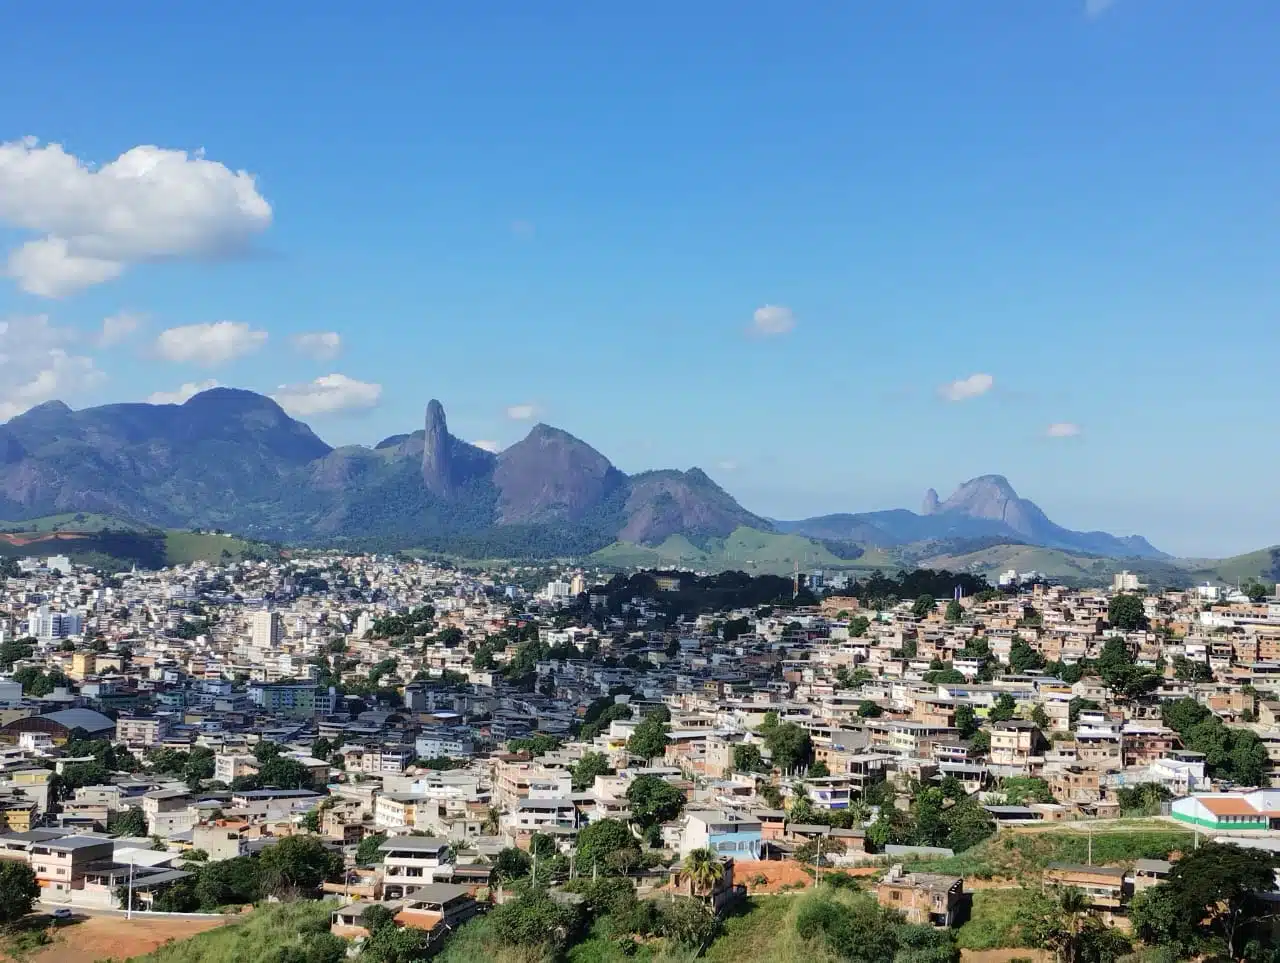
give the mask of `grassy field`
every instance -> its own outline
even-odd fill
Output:
[[[147,569],[205,561],[213,563],[275,557],[277,552],[269,546],[235,537],[181,530],[161,530],[111,516],[81,513],[68,513],[21,521],[0,521],[0,555],[21,558],[66,554],[75,563],[112,570],[127,569],[135,565]]]
[[[909,861],[912,867],[932,872],[949,873],[966,877],[1035,880],[1050,862],[1086,863],[1092,853],[1092,864],[1130,868],[1135,860],[1142,858],[1167,858],[1170,853],[1189,851],[1194,844],[1195,832],[1174,828],[1154,828],[1149,824],[1139,824],[1128,828],[1100,829],[1091,834],[1072,830],[1002,833],[961,854],[943,859]]]
[[[60,531],[73,532],[98,532],[105,529],[131,531],[143,531],[147,527],[131,521],[113,516],[89,513],[64,513],[21,521],[0,521],[0,532],[22,532],[45,533]]]
[[[162,946],[150,953],[133,959],[130,963],[261,963],[266,960],[281,959],[281,949],[294,949],[298,954],[289,958],[303,959],[306,951],[334,939],[329,934],[331,902],[306,900],[292,903],[266,904],[231,924]]]
[[[165,555],[169,565],[189,564],[196,561],[221,562],[273,557],[275,552],[267,546],[235,537],[178,530],[170,530],[165,533]]]

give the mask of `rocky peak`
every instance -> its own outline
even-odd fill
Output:
[[[923,515],[932,515],[938,513],[940,506],[940,500],[937,491],[933,488],[929,488],[926,492],[924,498],[921,513]]]
[[[426,407],[424,440],[422,458],[422,475],[424,483],[429,490],[438,495],[447,495],[453,490],[452,447],[442,404],[433,398]]]

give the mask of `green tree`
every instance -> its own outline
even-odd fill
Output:
[[[617,820],[606,818],[589,824],[579,832],[577,843],[577,864],[582,872],[618,872],[632,865],[639,856],[639,844],[625,824]]]
[[[964,609],[958,600],[953,599],[947,605],[945,611],[945,621],[952,623],[957,623],[963,620],[964,616]]]
[[[987,719],[993,723],[1011,720],[1016,717],[1016,703],[1013,696],[1008,693],[1002,693],[988,712]]]
[[[113,812],[108,816],[107,831],[115,836],[136,838],[147,835],[147,821],[141,808],[132,806],[124,810]]]
[[[356,860],[358,865],[366,866],[382,863],[382,853],[378,851],[380,846],[386,841],[387,837],[384,833],[365,835],[361,841],[357,850]]]
[[[717,853],[708,848],[694,849],[682,861],[681,874],[690,881],[696,893],[703,894],[710,893],[716,884],[724,876],[724,865]]]
[[[978,723],[973,706],[968,704],[961,704],[956,707],[955,724],[962,738],[967,739],[972,737],[978,730]]]
[[[1148,623],[1142,598],[1136,595],[1123,593],[1113,596],[1109,603],[1108,610],[1108,621],[1112,627],[1125,634],[1147,628]]]
[[[575,792],[585,792],[591,788],[597,776],[611,775],[613,771],[609,765],[608,760],[602,753],[589,752],[584,754],[571,770],[572,787]]]
[[[1174,701],[1161,703],[1161,716],[1163,724],[1177,731],[1180,735],[1184,735],[1196,726],[1212,717],[1210,709],[1191,698],[1185,697]]]
[[[919,619],[924,619],[934,611],[936,607],[936,601],[932,595],[926,594],[918,596],[912,606],[912,614]]]
[[[1030,715],[1031,721],[1035,723],[1037,727],[1043,731],[1047,731],[1050,727],[1051,723],[1046,711],[1042,704],[1036,704],[1033,708]]]
[[[879,705],[870,700],[864,700],[859,704],[858,713],[862,718],[875,718],[881,716],[883,711]]]
[[[808,776],[815,778],[819,778],[826,777],[831,775],[830,771],[825,762],[817,761],[812,764],[808,770]]]
[[[658,909],[657,933],[667,939],[684,947],[695,948],[706,944],[715,936],[719,925],[717,918],[700,900],[687,897],[677,897],[661,901]]]
[[[855,638],[864,636],[870,627],[870,620],[863,616],[856,616],[850,621],[849,628],[849,632],[850,636]]]
[[[1254,580],[1246,584],[1244,588],[1244,592],[1252,603],[1258,604],[1266,600],[1270,593],[1266,586],[1258,581]]]
[[[294,892],[307,893],[316,890],[324,881],[338,876],[343,869],[342,857],[326,848],[315,836],[289,836],[264,849],[258,858],[264,890],[277,894]]]
[[[560,902],[551,898],[547,892],[537,887],[524,890],[517,898],[503,903],[489,914],[489,924],[495,936],[505,945],[519,948],[527,952],[536,948],[540,951],[537,956],[556,956],[576,939],[583,925],[583,912],[580,906]]]
[[[262,785],[280,789],[297,789],[311,786],[311,772],[307,767],[295,759],[282,756],[275,756],[262,764],[259,775]]]
[[[0,865],[0,923],[6,927],[11,927],[30,913],[41,892],[34,870],[25,863],[14,860],[1,860]]]
[[[626,792],[633,820],[643,827],[665,822],[675,818],[682,812],[685,801],[683,793],[673,785],[655,775],[641,775],[633,780]]]
[[[628,741],[627,748],[633,754],[649,761],[663,754],[669,741],[668,736],[669,729],[667,724],[656,719],[648,718],[637,725]]]
[[[997,827],[990,815],[977,801],[965,798],[944,812],[945,845],[957,852],[962,852],[993,835]]]
[[[1078,721],[1078,717],[1082,711],[1096,711],[1102,707],[1096,702],[1082,697],[1074,697],[1069,704],[1069,726],[1074,729]]]
[[[1017,673],[1024,673],[1031,670],[1038,670],[1045,667],[1045,658],[1025,640],[1016,636],[1011,644],[1009,662],[1011,670]]]
[[[771,729],[765,736],[765,747],[769,751],[772,762],[786,772],[803,765],[809,757],[811,750],[811,741],[808,733],[796,723],[783,723]]]
[[[532,861],[530,855],[515,847],[507,847],[500,852],[494,862],[491,874],[495,882],[508,883],[521,879],[529,875]]]
[[[756,744],[744,742],[736,744],[733,748],[733,766],[737,772],[751,773],[762,771],[762,758],[760,750]]]
[[[1255,905],[1251,894],[1274,890],[1277,856],[1267,851],[1243,848],[1231,844],[1207,842],[1175,863],[1167,880],[1149,891],[1151,895],[1136,908],[1135,927],[1144,939],[1165,925],[1168,917],[1178,920],[1173,933],[1158,934],[1166,938],[1171,935],[1184,947],[1194,938],[1221,938],[1231,959],[1237,958],[1239,936],[1250,922],[1267,911]]]
[[[1010,777],[1003,780],[1000,785],[1000,790],[1011,805],[1020,805],[1027,802],[1048,803],[1054,802],[1054,797],[1046,781],[1039,777]]]

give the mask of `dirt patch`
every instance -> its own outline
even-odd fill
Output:
[[[962,963],[1008,963],[1012,960],[1023,959],[1028,959],[1038,963],[1052,963],[1053,957],[1047,951],[1023,948],[1019,949],[970,950],[966,949],[961,951],[961,957]]]
[[[734,882],[746,885],[750,894],[769,894],[813,886],[813,875],[798,863],[792,860],[776,861],[734,861]],[[823,873],[838,872],[853,876],[870,876],[882,871],[881,867],[866,866],[834,870],[823,869]]]
[[[0,534],[0,541],[10,545],[20,547],[47,541],[66,540],[80,540],[90,537],[86,534],[77,532],[54,532],[50,533],[26,533]]]
[[[74,923],[60,925],[55,933],[55,941],[28,957],[34,963],[91,963],[107,959],[124,960],[147,953],[172,940],[181,940],[224,924],[224,919],[172,919],[136,918],[129,920],[119,917],[100,916],[82,919]]]

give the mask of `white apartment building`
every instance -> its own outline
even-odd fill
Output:
[[[438,882],[450,882],[453,872],[453,857],[448,841],[441,838],[413,836],[399,836],[385,841],[378,849],[383,857],[383,898],[387,900],[400,899],[410,895],[413,889]]]
[[[253,614],[250,625],[251,640],[253,645],[265,649],[271,649],[278,645],[283,637],[283,625],[280,613],[263,610]]]

